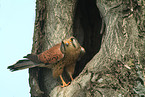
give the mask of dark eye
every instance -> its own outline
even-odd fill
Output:
[[[71,41],[75,40],[73,39],[75,38],[71,38]]]
[[[76,49],[76,42],[75,38],[71,38],[72,44]]]

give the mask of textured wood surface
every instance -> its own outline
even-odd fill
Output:
[[[76,0],[68,0],[70,1],[64,0],[37,0],[36,3],[36,16],[34,33],[33,40],[33,44],[32,53],[37,54],[39,54],[44,51],[48,49],[56,44],[61,42],[62,39],[70,37],[72,34],[72,29],[73,21],[72,23],[73,16],[73,12]],[[56,86],[60,85],[61,83],[62,82],[58,79],[53,79],[52,75],[52,71],[48,69],[42,68],[34,68],[29,70],[30,75],[29,80],[31,89],[30,93],[31,92],[32,97],[34,96],[38,96],[41,97],[43,94],[43,97],[45,96],[45,97],[49,95],[50,91]]]
[[[30,69],[30,80],[31,92],[32,96],[47,97],[49,96],[54,97],[100,97],[104,96],[106,97],[119,96],[123,96],[128,97],[141,95],[145,93],[143,90],[145,90],[143,85],[144,81],[143,77],[145,60],[145,28],[144,24],[145,20],[145,2],[141,0],[136,1],[130,0],[111,0],[90,0],[90,2],[87,0],[80,0],[76,2],[75,0],[50,0],[46,1],[42,0],[37,0],[35,29],[32,53],[39,53],[51,47],[55,44],[60,42],[64,38],[74,34],[79,39],[88,52],[87,56],[95,56],[91,60],[87,58],[82,59],[89,61],[83,70],[68,87],[62,88],[58,86],[60,80],[52,79],[52,75],[50,70],[39,68]],[[98,7],[101,15],[104,22],[105,30],[103,28],[103,34],[104,32],[100,51],[97,47],[100,43],[99,39],[100,35],[94,32],[98,32],[97,28],[101,31],[100,25],[102,25],[100,21],[94,18],[98,16],[96,12],[96,7]],[[45,93],[41,95],[41,89]],[[76,32],[81,32],[77,34]],[[75,33],[72,33],[73,30]]]

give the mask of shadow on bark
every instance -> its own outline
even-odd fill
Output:
[[[32,53],[38,53],[45,50],[49,48],[66,37],[73,35],[78,39],[80,43],[86,50],[86,54],[81,60],[77,62],[76,70],[74,76],[75,80],[71,82],[71,83],[68,87],[62,88],[57,85],[60,85],[60,79],[53,79],[51,71],[45,68],[36,68],[30,69],[30,80],[31,92],[32,96],[45,97],[51,96],[52,97],[100,97],[104,96],[108,97],[115,96],[124,96],[128,97],[135,96],[140,96],[144,95],[145,91],[143,75],[144,71],[145,57],[145,41],[144,34],[145,30],[144,23],[145,19],[144,18],[145,11],[144,3],[139,1],[128,0],[124,2],[123,0],[105,1],[107,0],[90,0],[64,1],[57,2],[58,0],[49,2],[49,1],[38,0],[41,6],[37,6],[37,14],[35,27],[36,27],[35,31],[33,48]],[[41,30],[41,26],[44,26]],[[70,11],[73,9],[75,11]],[[66,74],[66,79],[68,79]],[[41,92],[43,90],[44,94]],[[46,11],[46,14],[43,13]]]
[[[86,52],[85,56],[79,61],[77,63],[75,71],[74,77],[78,76],[81,71],[82,71],[85,66],[99,50],[100,50],[102,38],[102,33],[104,31],[104,24],[102,24],[102,18],[101,18],[99,10],[96,5],[96,1],[94,0],[78,0],[76,5],[74,18],[73,25],[73,29],[74,35],[79,41],[84,48],[85,48]],[[102,32],[101,31],[102,30],[103,30]]]

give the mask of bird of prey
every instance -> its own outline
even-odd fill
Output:
[[[79,43],[76,39],[76,38],[72,36],[68,39],[66,39],[62,40],[62,42],[57,44],[51,48],[37,55],[35,54],[29,54],[26,56],[23,57],[28,59],[22,60],[20,60],[13,65],[7,67],[12,71],[15,71],[27,68],[32,68],[38,66],[38,67],[42,67],[51,68],[53,73],[53,77],[55,78],[60,77],[61,80],[63,85],[61,86],[64,87],[69,85],[69,83],[66,83],[63,78],[62,75],[64,68],[64,66],[69,75],[72,81],[73,79],[72,75],[74,72],[75,66],[78,59],[82,57],[85,53],[85,50]]]

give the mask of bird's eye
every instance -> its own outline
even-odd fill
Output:
[[[73,39],[75,38],[71,38],[71,41],[75,40]]]
[[[77,44],[76,46],[76,42],[75,38],[71,38],[72,44],[76,49]]]

